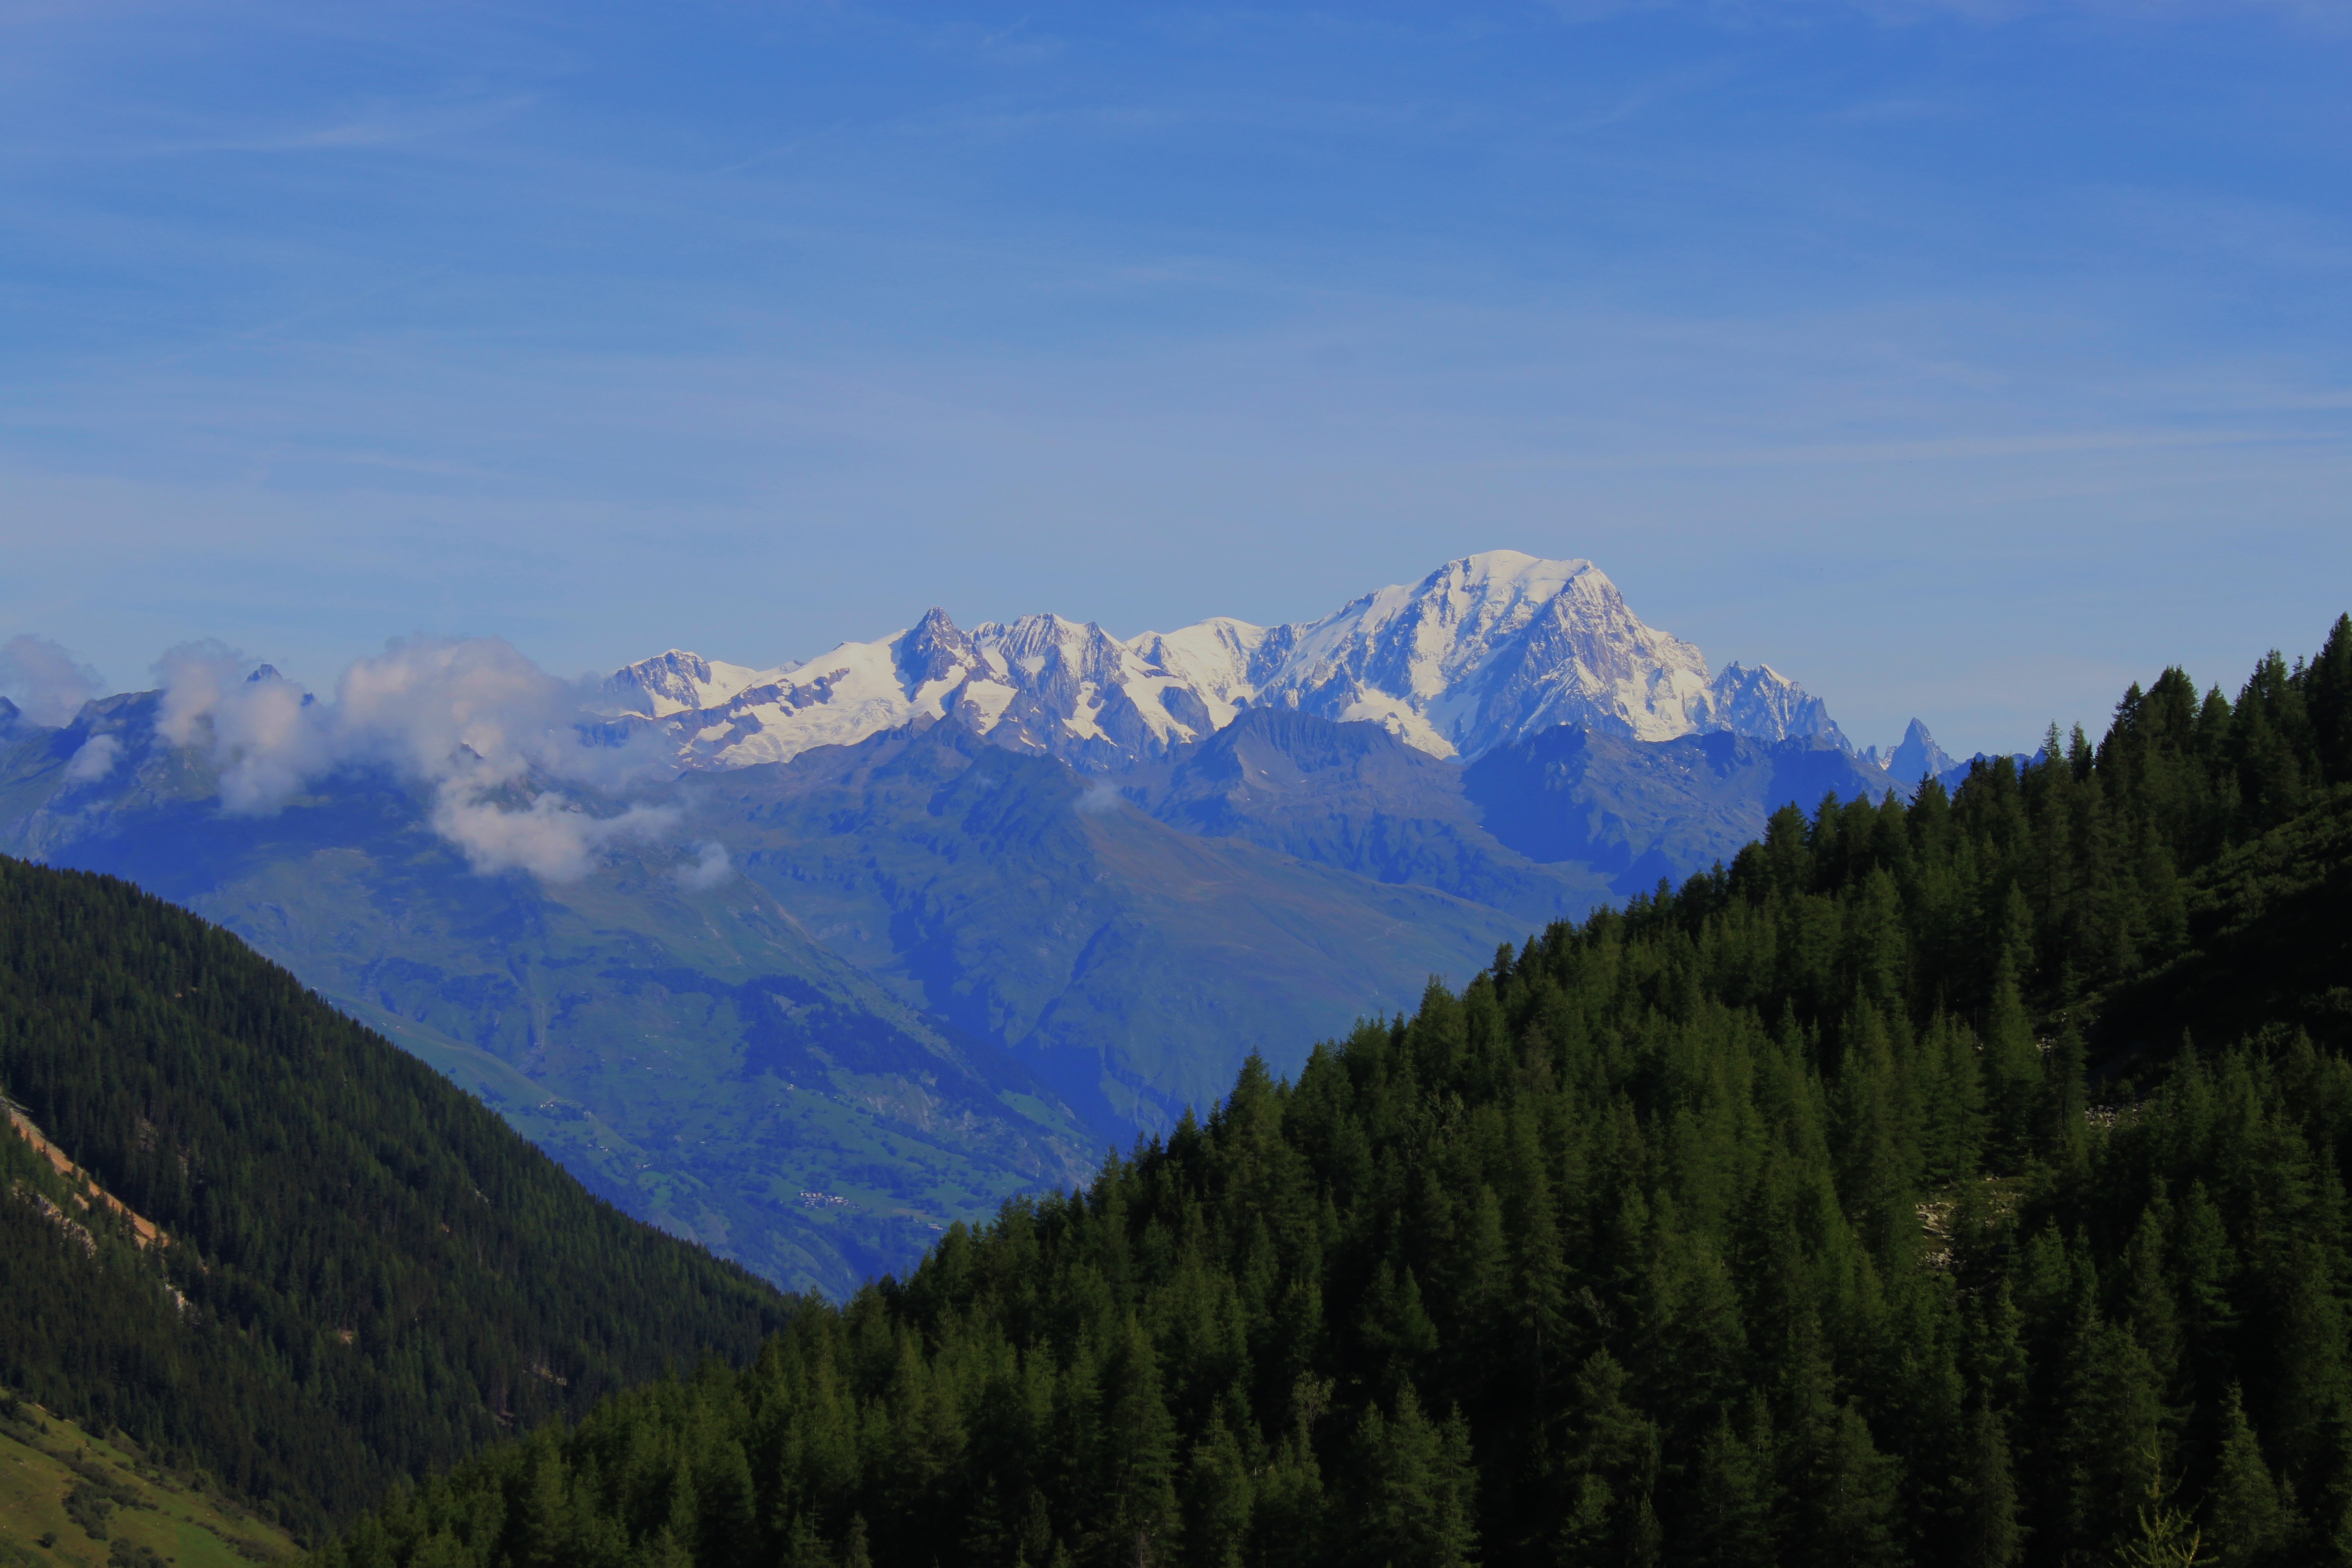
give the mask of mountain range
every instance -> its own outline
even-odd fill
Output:
[[[1905,792],[1902,773],[1854,753],[1818,699],[1764,665],[1709,669],[1696,647],[1643,625],[1596,567],[1496,552],[1362,597],[1322,620],[1265,628],[1226,619],[1126,639],[1051,615],[961,629],[937,609],[894,637],[760,670],[677,651],[620,669],[583,700],[495,647],[428,646],[354,668],[331,697],[307,694],[267,669],[174,673],[162,690],[100,699],[58,729],[0,712],[0,849],[126,877],[233,930],[326,997],[473,1089],[604,1197],[789,1285],[836,1292],[914,1258],[945,1225],[989,1215],[1006,1194],[1081,1181],[1100,1152],[1210,1104],[1252,1050],[1286,1074],[1362,1015],[1409,1012],[1430,976],[1459,981],[1534,931],[1727,858],[1780,805]]]
[[[911,627],[874,641],[844,643],[814,658],[754,670],[675,649],[616,671],[604,689],[616,711],[654,725],[675,742],[682,764],[733,766],[786,761],[814,746],[848,743],[919,721],[950,719],[1009,749],[1043,752],[1094,774],[1151,760],[1216,732],[1245,709],[1276,707],[1342,722],[1372,721],[1419,751],[1462,761],[1562,724],[1653,742],[1725,730],[1770,740],[1819,736],[1851,750],[1821,701],[1768,666],[1730,665],[1712,679],[1696,647],[1641,623],[1611,580],[1588,560],[1548,561],[1505,550],[1453,560],[1414,584],[1371,592],[1319,620],[1265,627],[1225,617],[1118,640],[1100,626],[1044,613],[962,630],[936,607]]]
[[[994,1224],[947,1235],[911,1274],[801,1311],[750,1367],[613,1395],[579,1424],[492,1447],[388,1505],[319,1555],[320,1568],[924,1563],[1440,1568],[1575,1563],[1866,1568],[2064,1568],[2105,1564],[2343,1565],[2352,1438],[2351,1264],[2338,1178],[2352,1131],[2352,629],[2347,616],[2309,663],[2268,656],[2235,705],[2170,670],[2127,694],[2098,742],[1972,771],[1958,792],[1784,811],[1724,869],[1505,951],[1460,991],[1432,984],[1408,1016],[1364,1022],[1283,1081],[1247,1060],[1213,1112],[1104,1165],[1087,1189],[1007,1205]],[[1189,814],[1288,791],[1284,764],[1329,750],[1326,721],[1271,710],[1242,714],[1230,755],[1181,761],[1145,795]],[[1397,757],[1370,744],[1340,749],[1359,785],[1388,781]]]
[[[599,1205],[486,1109],[222,930],[116,879],[0,861],[0,1563],[226,1563],[307,1547],[321,1568],[939,1562],[1499,1564],[1551,1561],[2020,1564],[2338,1562],[2352,1405],[2336,1171],[2351,1145],[2352,616],[2307,662],[2266,656],[2235,703],[2171,670],[2127,692],[2098,744],[1972,766],[1958,793],[1835,798],[1860,766],[1836,745],[1709,731],[1656,742],[1561,725],[1452,763],[1373,725],[1262,706],[1159,761],[1097,776],[936,720],[771,763],[651,777],[585,765],[509,774],[518,738],[464,692],[538,690],[509,664],[450,648],[362,670],[322,702],[276,679],[172,682],[13,736],[0,793],[51,846],[135,856],[309,936],[310,963],[397,998],[510,1088],[574,1083],[603,1109],[551,1096],[535,1108],[665,1202],[691,1197],[749,1247],[792,1243],[755,1190],[864,1129],[884,1183],[973,1179],[1009,1126],[1045,1145],[1084,1071],[1117,1058],[1150,1082],[1155,1009],[1279,1006],[1281,984],[1352,987],[1460,907],[1507,920],[1635,873],[1611,817],[1637,815],[1686,855],[1707,823],[1831,782],[1816,813],[1781,808],[1722,868],[1507,943],[1461,988],[1433,983],[1280,1076],[1252,1054],[1207,1114],[934,1240],[916,1268],[827,1302],[793,1298]],[[368,689],[401,693],[413,741],[455,701],[465,750],[436,774],[404,774]],[[845,1240],[877,1220],[838,1193],[800,1192]],[[499,833],[583,851],[490,867]]]

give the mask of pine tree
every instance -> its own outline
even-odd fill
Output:
[[[2073,1335],[2068,1354],[2060,1452],[2067,1468],[2066,1535],[2073,1550],[2092,1553],[2121,1552],[2135,1536],[2137,1500],[2145,1500],[2159,1479],[2168,1436],[2159,1384],[2147,1355],[2125,1327],[2103,1321],[2087,1307]]]
[[[1846,1563],[1866,1568],[1900,1562],[1895,1527],[1901,1482],[1899,1463],[1878,1451],[1861,1411],[1834,1398],[1829,1369],[1815,1356],[1805,1356],[1791,1378],[1793,1408],[1783,1442],[1782,1475],[1789,1512],[1787,1544],[1800,1561]]]
[[[1327,1536],[1329,1509],[1313,1441],[1314,1426],[1328,1404],[1329,1385],[1302,1377],[1294,1387],[1291,1427],[1278,1446],[1264,1476],[1254,1487],[1253,1532],[1261,1563],[1306,1563],[1315,1561]]]
[[[863,1513],[853,1515],[846,1529],[839,1556],[842,1568],[874,1568],[868,1544],[868,1530]]]
[[[2016,1561],[2024,1542],[2019,1523],[2017,1490],[2003,1418],[1996,1412],[1980,1405],[1969,1416],[1961,1489],[1955,1531],[1948,1543],[1953,1568],[2006,1568]]]
[[[2147,1467],[2150,1478],[2137,1500],[2131,1528],[2125,1533],[2116,1552],[2116,1560],[2126,1568],[2200,1568],[2212,1560],[2203,1548],[2201,1532],[2183,1512],[2172,1504],[2173,1487],[2167,1483],[2151,1453]]]
[[[509,1549],[517,1568],[562,1568],[578,1560],[578,1549],[572,1539],[572,1515],[563,1456],[551,1433],[541,1433],[530,1447],[527,1490],[512,1522],[513,1542]]]
[[[2338,616],[2321,649],[2304,673],[2305,702],[2322,776],[2328,784],[2352,784],[2352,614]]]
[[[1467,1432],[1457,1415],[1442,1426],[1428,1422],[1410,1384],[1399,1393],[1393,1418],[1383,1419],[1377,1405],[1366,1406],[1354,1440],[1359,1469],[1360,1561],[1406,1568],[1462,1568],[1475,1561],[1476,1544],[1474,1471],[1469,1458]]]
[[[2203,1538],[2218,1568],[2265,1568],[2283,1560],[2282,1555],[2294,1532],[2292,1512],[2262,1451],[2261,1444],[2245,1416],[2241,1391],[2234,1382],[2229,1388],[2221,1413],[2218,1467],[2205,1500]]]
[[[2004,942],[1992,976],[1983,1037],[1983,1064],[1995,1150],[2011,1169],[2031,1150],[2043,1081],[2042,1063],[2019,986],[2015,951],[2023,943],[2014,936]],[[2017,906],[2017,889],[2011,885],[2011,904]],[[2021,919],[2010,921],[2012,931],[2023,924]]]
[[[2161,1387],[2172,1387],[2180,1371],[2181,1338],[2173,1285],[2166,1262],[2171,1209],[2159,1182],[2144,1210],[2125,1253],[2127,1321],[2137,1343],[2145,1351]]]
[[[1175,1562],[1181,1521],[1176,1489],[1175,1429],[1162,1397],[1156,1354],[1139,1322],[1130,1316],[1105,1372],[1102,1493],[1104,1533],[1122,1552],[1143,1563]]]
[[[1570,1391],[1567,1438],[1555,1460],[1557,1473],[1546,1489],[1570,1501],[1560,1538],[1564,1551],[1618,1561],[1637,1561],[1655,1508],[1652,1500],[1660,1467],[1660,1436],[1654,1425],[1628,1401],[1629,1373],[1612,1354],[1598,1350],[1578,1370]]]
[[[1769,1415],[1759,1403],[1751,1415],[1751,1432],[1746,1436],[1735,1429],[1727,1412],[1719,1412],[1699,1452],[1695,1484],[1682,1514],[1684,1524],[1672,1560],[1699,1568],[1763,1568],[1776,1561],[1771,1529],[1774,1508]]]
[[[1186,1553],[1188,1561],[1203,1568],[1238,1568],[1250,1538],[1254,1490],[1250,1463],[1231,1425],[1243,1417],[1230,1405],[1210,1426],[1208,1434],[1194,1445],[1188,1467],[1185,1489]]]

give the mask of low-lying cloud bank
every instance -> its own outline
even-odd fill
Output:
[[[429,787],[435,795],[431,824],[482,873],[520,868],[554,882],[578,879],[614,845],[659,839],[677,827],[678,811],[639,805],[601,815],[564,792],[565,787],[606,794],[670,773],[670,763],[646,738],[613,731],[589,708],[587,689],[547,674],[503,639],[404,640],[347,668],[326,701],[216,641],[171,649],[154,667],[163,691],[155,728],[168,744],[203,752],[217,768],[223,809],[246,816],[272,814],[316,782],[345,770],[381,768]]]

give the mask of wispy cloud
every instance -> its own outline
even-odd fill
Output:
[[[1917,641],[1955,665],[2063,624],[2138,651],[2179,632],[2143,614],[2036,604],[1970,563],[2070,541],[2079,552],[2044,580],[2073,594],[2126,554],[2242,638],[2346,578],[2343,53],[2279,9],[2221,5],[1633,5],[1475,10],[1226,7],[916,13],[862,4],[679,10],[294,6],[48,12],[0,49],[0,214],[17,261],[0,286],[0,618],[121,658],[208,626],[282,650],[334,709],[337,670],[391,629],[501,630],[552,668],[613,664],[672,643],[762,664],[906,622],[936,599],[974,617],[1054,607],[1131,628],[1217,614],[1296,617],[1459,552],[1504,542],[1601,558],[1676,628],[1902,712],[1885,647]],[[249,747],[257,801],[312,775],[315,712]],[[2204,553],[2205,537],[2256,525],[2294,546]]]
[[[705,842],[698,846],[695,859],[681,864],[674,873],[680,887],[689,891],[706,890],[727,881],[734,874],[727,849],[718,842]]]
[[[612,846],[663,838],[677,828],[681,815],[673,807],[635,804],[601,813],[565,789],[583,785],[600,795],[668,770],[648,745],[608,742],[575,685],[556,680],[500,639],[415,639],[350,665],[327,702],[219,643],[187,644],[168,652],[155,668],[163,688],[155,731],[170,745],[204,751],[218,770],[221,805],[232,814],[274,814],[312,784],[354,767],[382,767],[432,789],[432,826],[483,873],[520,868],[551,881],[577,880]]]
[[[66,784],[77,785],[90,784],[103,779],[112,772],[122,752],[121,742],[113,734],[99,734],[91,737],[81,744],[68,761],[62,775]]]
[[[267,155],[383,150],[465,142],[533,109],[536,95],[516,95],[479,101],[381,101],[329,120],[236,132],[132,142],[111,149],[115,156],[178,157],[226,153]]]
[[[63,724],[86,702],[102,690],[100,677],[94,668],[77,660],[62,645],[33,635],[17,635],[0,644],[0,694],[13,698],[32,723],[52,727]]]

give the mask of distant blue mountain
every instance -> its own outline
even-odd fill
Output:
[[[435,827],[429,793],[369,769],[335,774],[267,816],[225,812],[207,761],[158,736],[155,694],[106,699],[54,731],[0,712],[0,845],[19,855],[122,875],[230,927],[328,997],[471,1088],[608,1198],[790,1284],[836,1292],[914,1258],[945,1223],[983,1217],[1008,1194],[1083,1179],[1102,1145],[1162,1128],[1220,1092],[1252,1049],[1286,1072],[1360,1016],[1410,1008],[1427,975],[1466,976],[1502,942],[1732,856],[1778,805],[1886,792],[1890,781],[1819,735],[1771,742],[1722,731],[1656,742],[1564,726],[1492,748],[1466,767],[1406,743],[1382,726],[1261,708],[1153,762],[1093,779],[1055,757],[1014,752],[956,723],[923,723],[769,764],[688,773],[625,803],[680,813],[693,845],[614,843],[577,882],[478,872]]]
[[[331,1000],[463,1082],[615,1204],[793,1285],[836,1292],[914,1258],[944,1225],[986,1217],[1009,1194],[1085,1180],[1103,1146],[1164,1131],[1223,1090],[1253,1050],[1283,1073],[1361,1017],[1412,1008],[1430,975],[1463,981],[1507,942],[1731,858],[1779,806],[1888,793],[1900,778],[1853,756],[1821,702],[1766,666],[1708,672],[1696,647],[1642,625],[1597,568],[1503,552],[1467,558],[1314,621],[1267,628],[1226,620],[1115,642],[1097,627],[1042,616],[962,631],[936,611],[902,635],[761,670],[675,652],[616,673],[590,710],[499,645],[413,648],[371,676],[380,696],[416,675],[558,705],[525,715],[559,751],[509,744],[404,698],[374,721],[343,700],[319,704],[269,669],[214,671],[201,713],[185,689],[110,697],[47,729],[0,700],[0,850],[125,876],[232,929]],[[627,769],[573,766],[625,753]]]

